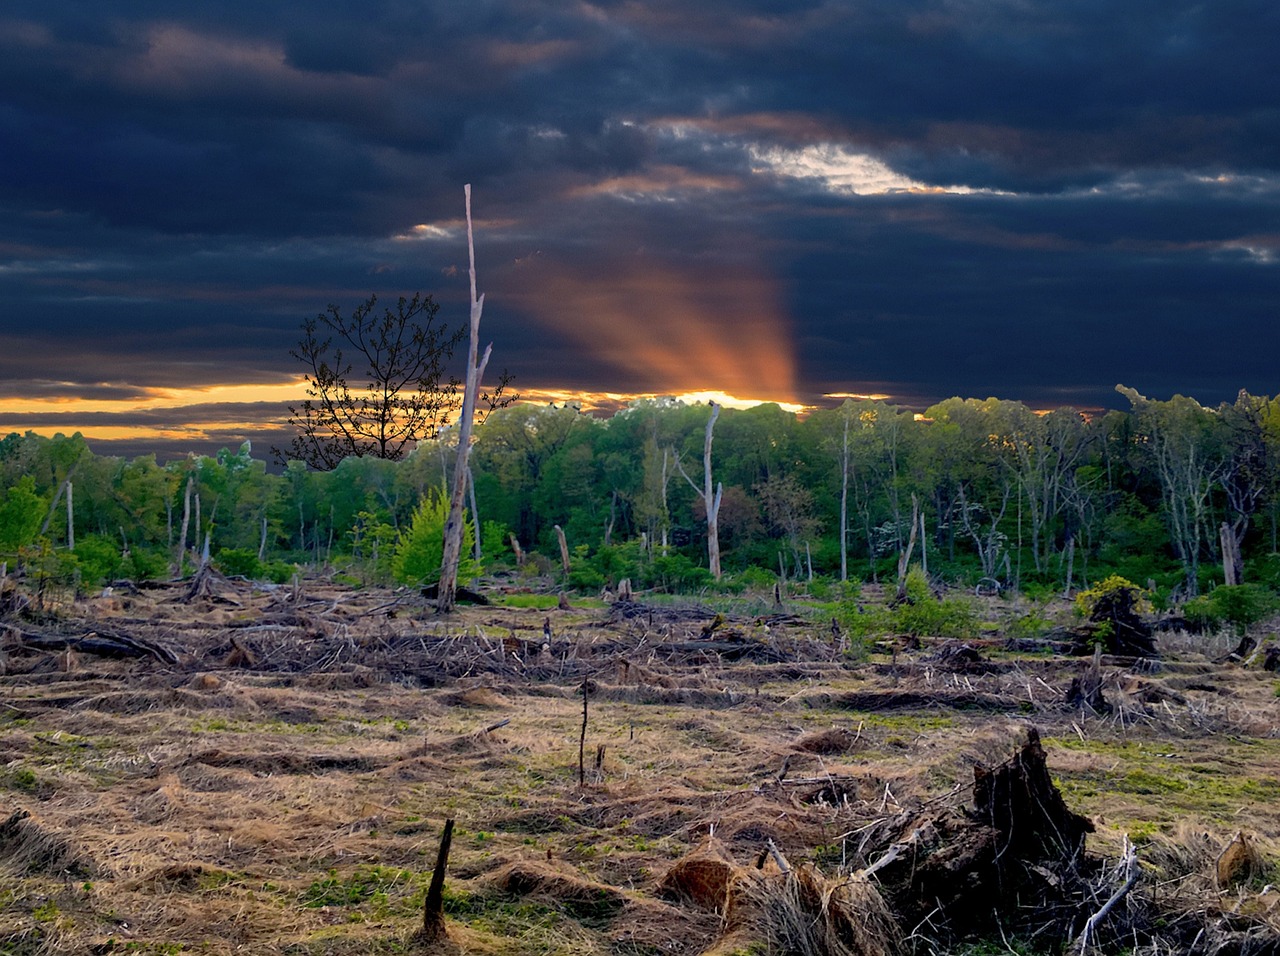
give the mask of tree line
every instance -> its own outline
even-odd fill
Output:
[[[1235,402],[1208,409],[1187,396],[1155,401],[1123,387],[1131,408],[1088,416],[1068,407],[1040,413],[1015,400],[951,398],[920,413],[869,399],[797,415],[770,404],[740,411],[663,399],[637,401],[605,420],[566,406],[519,404],[497,409],[475,427],[468,469],[467,575],[501,567],[560,577],[562,585],[596,590],[629,578],[633,586],[685,591],[787,582],[816,588],[840,580],[902,581],[910,563],[933,577],[972,584],[984,579],[1025,590],[1068,591],[1115,572],[1173,598],[1194,596],[1219,583],[1280,584],[1280,403],[1242,391]],[[277,474],[244,446],[160,464],[153,455],[127,459],[94,455],[82,436],[11,434],[0,441],[0,558],[89,586],[119,578],[142,579],[178,574],[207,560],[230,572],[286,580],[298,566],[328,565],[364,583],[429,583],[438,572],[441,529],[456,480],[457,435],[447,428],[399,461],[351,456],[324,472],[292,460]]]

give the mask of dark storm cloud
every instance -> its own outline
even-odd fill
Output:
[[[952,394],[1009,396],[1039,403],[1115,404],[1114,382],[1219,401],[1242,387],[1274,394],[1280,259],[1280,8],[1262,1],[1097,3],[1092,0],[884,0],[800,3],[660,0],[587,3],[218,2],[185,7],[153,0],[94,6],[8,0],[0,19],[0,404],[43,396],[126,400],[148,389],[285,381],[298,370],[287,355],[302,320],[326,307],[429,290],[460,320],[467,295],[460,184],[474,182],[486,336],[523,386],[645,391],[690,386],[709,368],[728,381],[761,379],[808,401],[827,391],[880,391],[919,405]]]

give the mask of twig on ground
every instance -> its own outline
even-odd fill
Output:
[[[1126,897],[1136,884],[1139,876],[1139,867],[1135,848],[1126,835],[1123,842],[1123,851],[1120,867],[1126,876],[1124,883],[1117,889],[1098,911],[1087,920],[1076,942],[1082,956],[1088,952],[1090,938],[1098,925],[1122,899]]]

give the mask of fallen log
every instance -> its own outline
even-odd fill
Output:
[[[457,587],[455,599],[457,603],[464,603],[483,606],[487,606],[491,604],[488,598],[479,592],[463,587]],[[439,584],[431,584],[421,589],[422,596],[430,600],[439,600]]]
[[[179,665],[179,656],[174,650],[159,643],[119,633],[103,631],[93,631],[80,635],[67,635],[45,634],[11,628],[10,633],[15,636],[20,647],[51,652],[70,650],[102,656],[120,658],[137,658],[150,656],[161,663],[173,666]]]

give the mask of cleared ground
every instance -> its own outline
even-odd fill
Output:
[[[1172,908],[1266,928],[1280,896],[1269,884],[1280,836],[1280,704],[1274,675],[1214,660],[1230,647],[1204,638],[1165,638],[1160,663],[1102,659],[1106,713],[1084,712],[1066,702],[1068,687],[1089,662],[1048,652],[1007,651],[998,625],[1012,610],[991,604],[991,639],[958,656],[940,642],[890,645],[862,660],[845,655],[829,618],[740,603],[709,633],[718,608],[660,603],[572,608],[471,607],[443,621],[417,595],[323,585],[267,589],[220,581],[199,597],[180,585],[80,602],[45,622],[9,621],[0,689],[0,953],[369,953],[410,951],[445,818],[456,819],[445,906],[453,950],[480,953],[702,954],[722,932],[721,915],[659,892],[663,874],[712,833],[746,866],[773,845],[794,865],[810,860],[831,877],[864,866],[862,836],[877,822],[927,801],[965,803],[976,767],[1004,761],[1037,726],[1067,806],[1095,821],[1089,852],[1112,860],[1126,834],[1137,844],[1147,890]],[[1213,867],[1229,840],[1244,830],[1264,860],[1249,879],[1218,887]],[[118,659],[55,647],[57,636],[133,639],[139,656]],[[909,927],[920,950],[929,951],[928,927]]]

